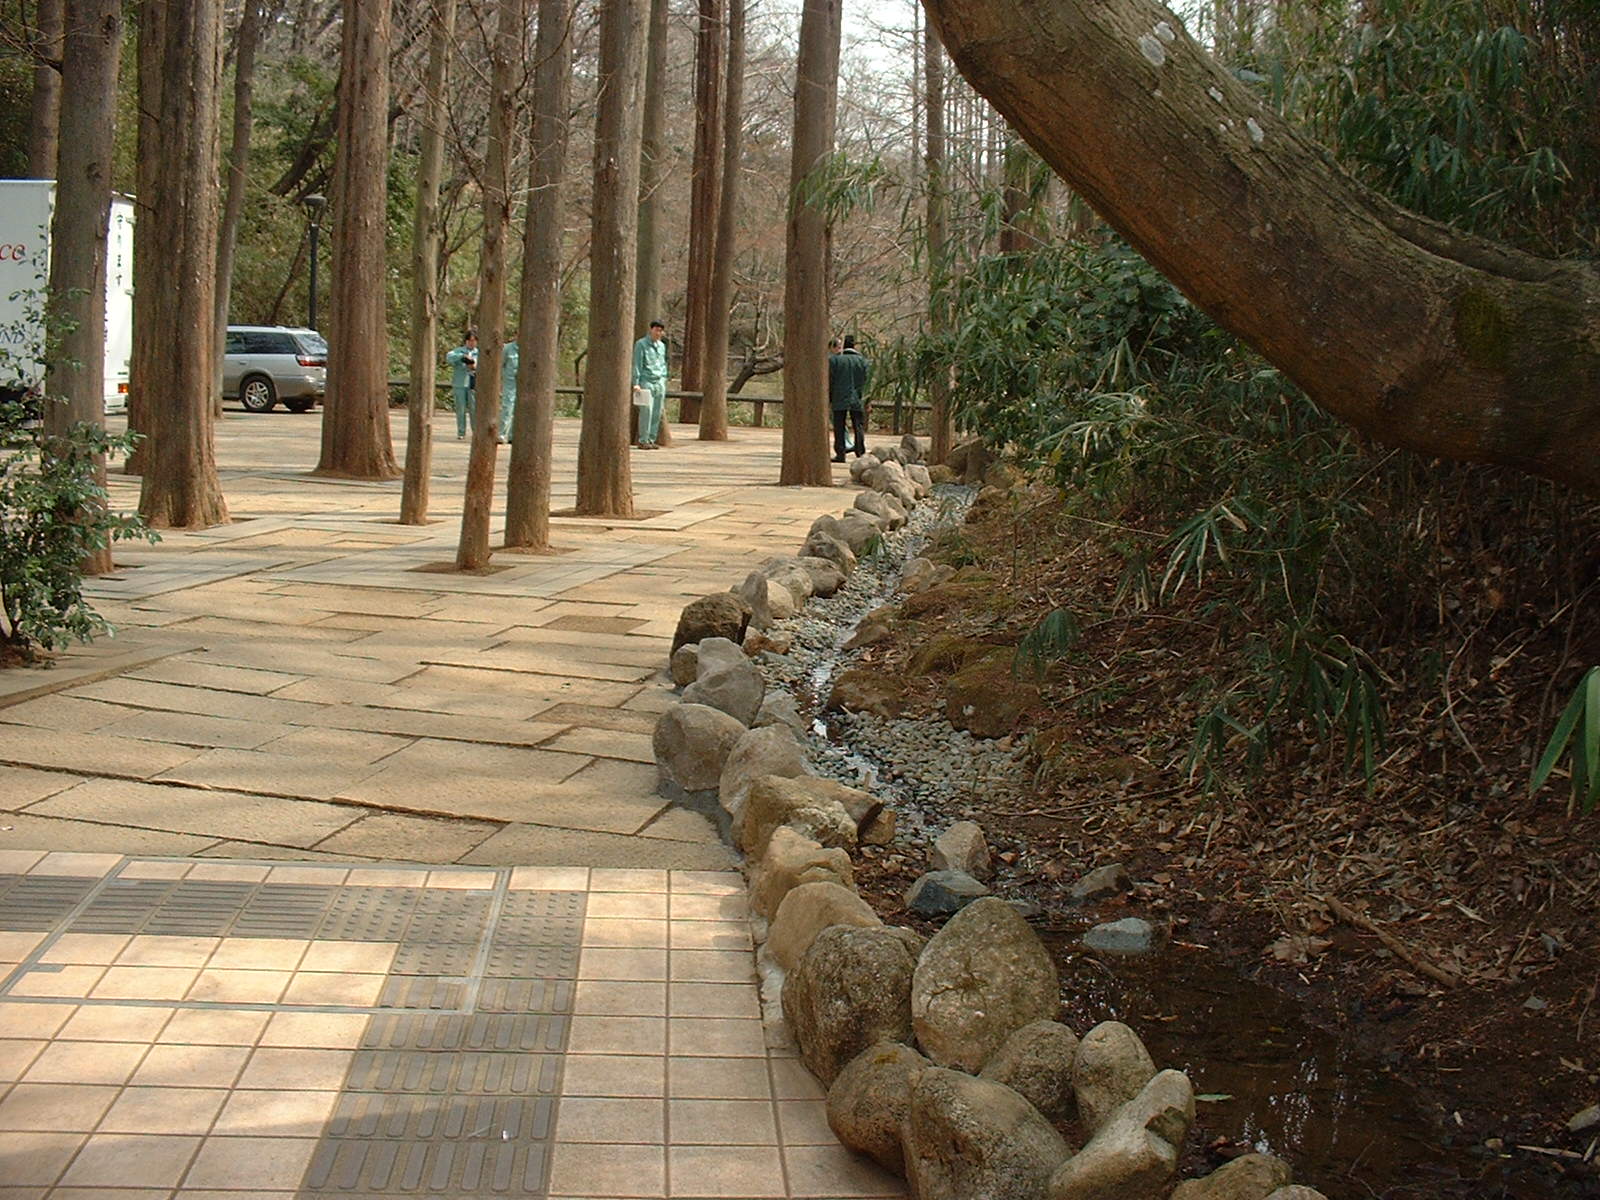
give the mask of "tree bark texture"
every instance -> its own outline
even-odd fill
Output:
[[[716,232],[713,273],[708,301],[706,332],[706,362],[702,380],[703,401],[699,417],[700,440],[728,440],[727,396],[728,392],[727,361],[733,291],[733,270],[736,253],[737,210],[742,149],[743,78],[745,55],[745,0],[727,0],[728,35],[723,132],[722,182]]]
[[[36,179],[57,178],[58,139],[63,75],[52,65],[41,63],[34,67],[27,152],[29,177]],[[35,53],[42,58],[59,63],[63,54],[64,0],[37,0],[33,36]]]
[[[222,347],[225,343],[238,230],[244,205],[253,123],[253,85],[256,55],[268,0],[245,0],[236,42],[234,88],[234,105],[230,150],[224,161],[226,172],[226,193],[219,236],[215,306],[215,328],[219,348],[216,360],[218,371],[214,400],[215,412],[220,416]]]
[[[126,475],[142,475],[152,452],[154,405],[147,400],[158,369],[156,318],[160,251],[154,240],[154,199],[159,195],[160,153],[161,64],[164,35],[165,0],[141,0],[138,10],[137,63],[138,106],[134,254],[134,287],[127,418],[128,432],[142,435],[123,464]],[[140,286],[140,281],[149,278],[150,286]]]
[[[486,567],[491,557],[489,539],[498,448],[503,349],[505,345],[505,301],[508,235],[511,227],[510,161],[512,154],[513,71],[520,57],[526,0],[499,0],[499,13],[492,54],[492,74],[483,187],[483,244],[480,262],[480,292],[477,319],[480,349],[475,402],[456,566],[463,571]]]
[[[529,194],[525,222],[519,316],[519,362],[517,404],[507,485],[505,545],[540,550],[548,548],[553,428],[558,368],[565,176],[572,83],[572,40],[570,26],[572,0],[539,0],[530,145]]]
[[[637,278],[633,336],[646,336],[651,321],[661,319],[662,303],[660,230],[664,208],[666,171],[665,104],[669,18],[668,0],[650,0],[645,57],[637,262]],[[671,422],[664,410],[657,440],[661,446],[672,446]],[[638,409],[630,407],[630,441],[636,440]]]
[[[44,419],[47,435],[59,437],[81,422],[103,427],[107,249],[119,56],[123,30],[121,0],[74,0],[69,11],[62,51],[61,122],[56,197],[52,220],[50,267],[46,314],[47,338]],[[81,566],[86,575],[99,575],[112,568],[110,542],[86,554]],[[103,489],[107,472],[103,456],[95,457],[95,480]]]
[[[930,22],[923,30],[923,73],[926,84],[926,230],[929,265],[929,332],[936,339],[946,331],[948,324],[948,294],[949,282],[947,159],[945,141],[944,51]],[[951,391],[948,370],[936,370],[930,381],[931,462],[945,463],[954,443],[954,428],[950,408]]]
[[[431,34],[413,224],[412,268],[411,349],[409,361],[408,426],[399,523],[417,525],[427,523],[436,386],[439,296],[438,263],[442,231],[439,208],[445,137],[444,129],[448,116],[446,88],[449,58],[454,40],[457,0],[433,0],[429,10]]]
[[[161,21],[160,94],[155,178],[160,196],[135,228],[136,242],[146,238],[152,254],[136,256],[137,291],[153,291],[148,316],[152,324],[144,401],[154,433],[142,482],[140,512],[154,528],[205,528],[229,519],[215,466],[213,400],[217,344],[214,335],[218,209],[217,193],[221,76],[221,0],[165,0]]]
[[[332,186],[332,265],[329,292],[330,333],[319,474],[366,479],[390,479],[399,474],[393,453],[388,412],[385,247],[389,43],[391,32],[390,0],[346,0],[337,107],[337,145]]]
[[[695,131],[691,185],[681,382],[684,391],[702,390],[709,365],[707,351],[707,322],[721,183],[723,102],[723,48],[725,36],[724,0],[698,0],[695,72]],[[700,404],[692,399],[683,401],[682,419],[687,422],[698,420]]]
[[[605,0],[601,18],[592,200],[589,329],[577,477],[576,512],[586,515],[632,516],[633,512],[628,436],[636,259],[637,211],[641,117],[639,106],[644,8],[641,0]]]
[[[1197,44],[1169,11],[1146,0],[1057,0],[1038,5],[923,0],[958,68],[1075,190],[1206,313],[1247,340],[1330,413],[1376,439],[1438,457],[1505,464],[1593,491],[1600,484],[1600,267],[1590,262],[1544,260],[1448,229],[1404,211],[1348,176],[1322,149],[1266,108]]]
[[[805,0],[802,12],[797,63],[786,251],[783,428],[780,485],[832,485],[828,437],[827,341],[830,333],[827,297],[827,224],[823,208],[805,200],[808,178],[833,150],[841,25],[840,0]]]

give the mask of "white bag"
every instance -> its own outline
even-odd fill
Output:
[[[650,389],[643,387],[633,387],[632,392],[632,406],[647,409],[653,404],[653,396]]]

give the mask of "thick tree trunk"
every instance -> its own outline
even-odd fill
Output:
[[[589,323],[586,373],[578,460],[576,512],[587,515],[632,516],[633,510],[628,439],[636,255],[643,13],[639,0],[605,0],[601,20],[592,202]]]
[[[796,74],[785,279],[784,414],[780,484],[831,486],[828,439],[827,343],[830,329],[827,299],[827,225],[822,206],[806,202],[803,195],[808,177],[833,150],[841,27],[840,0],[805,0],[802,12]]]
[[[923,54],[926,89],[926,227],[929,268],[929,333],[937,339],[948,327],[948,292],[950,277],[947,225],[948,202],[945,133],[944,51],[930,22],[924,29]],[[954,441],[954,429],[950,406],[951,393],[948,370],[936,369],[929,383],[931,431],[930,459],[935,463],[946,462]]]
[[[145,408],[155,432],[143,476],[140,512],[154,528],[205,528],[228,520],[216,470],[213,439],[214,334],[218,208],[216,188],[220,115],[221,21],[220,0],[164,0],[161,22],[161,86],[155,175],[161,196],[136,226],[135,240],[145,239],[154,253],[137,257],[138,290],[154,292],[148,312],[155,343],[147,345]]]
[[[137,65],[138,106],[134,254],[134,287],[127,418],[129,432],[141,436],[123,464],[126,475],[142,475],[152,453],[154,405],[147,400],[159,369],[158,340],[155,321],[159,296],[155,283],[162,269],[160,249],[154,239],[155,201],[159,193],[160,163],[161,57],[163,53],[165,0],[141,0],[138,10]],[[151,280],[150,286],[139,286],[145,278]]]
[[[480,262],[480,292],[477,320],[480,348],[475,405],[456,566],[463,571],[485,567],[491,558],[489,540],[498,447],[503,348],[505,344],[505,301],[507,246],[511,215],[509,173],[512,145],[513,69],[520,57],[526,0],[499,0],[499,13],[493,50],[487,145],[483,181],[483,246]]]
[[[50,269],[46,313],[47,343],[44,418],[47,435],[61,437],[77,424],[104,425],[104,381],[107,235],[112,187],[112,165],[119,58],[123,30],[121,0],[74,0],[69,9],[62,54],[61,144],[51,235]],[[87,553],[81,565],[85,575],[98,575],[112,568],[110,542]],[[102,455],[94,463],[95,483],[104,488],[107,469]]]
[[[650,0],[645,59],[637,262],[637,277],[633,337],[646,336],[651,321],[661,319],[662,305],[660,232],[664,212],[666,143],[665,100],[669,19],[668,0]],[[661,446],[672,446],[671,422],[664,410],[657,439]],[[635,442],[639,409],[630,407],[630,440]]]
[[[564,197],[572,76],[572,42],[569,26],[572,0],[539,0],[529,178],[520,299],[517,409],[507,486],[505,546],[539,550],[548,548],[553,426],[558,369]]]
[[[733,289],[733,269],[736,253],[737,210],[742,149],[743,80],[745,52],[745,0],[728,0],[727,68],[723,122],[722,184],[717,223],[714,262],[708,306],[706,330],[706,362],[702,377],[703,402],[699,419],[700,440],[728,440],[727,394],[728,390],[727,363]]]
[[[456,0],[434,0],[429,9],[431,37],[413,225],[411,332],[411,351],[409,361],[408,428],[399,523],[419,525],[427,523],[437,362],[438,305],[438,262],[442,230],[439,209],[448,98],[445,93],[449,57],[454,41]]]
[[[1053,0],[1046,4],[923,0],[958,67],[1062,177],[1199,307],[1250,342],[1330,413],[1377,439],[1432,455],[1509,465],[1592,490],[1600,487],[1600,268],[1593,263],[1546,261],[1463,234],[1407,213],[1353,180],[1319,147],[1261,104],[1193,41],[1170,11],[1142,0]]]
[[[263,10],[268,0],[245,0],[236,45],[232,133],[230,150],[225,159],[227,185],[219,238],[215,308],[215,322],[218,351],[216,360],[218,375],[215,383],[214,415],[221,416],[221,364],[230,304],[237,235],[244,205],[253,122],[253,81],[257,48],[266,14]]]
[[[319,474],[368,479],[390,479],[399,474],[392,449],[387,393],[386,263],[385,259],[388,81],[391,0],[348,0],[345,6],[337,114],[338,135],[332,187],[332,265],[329,298],[330,333]]]
[[[689,219],[685,307],[684,348],[681,372],[682,388],[689,392],[703,389],[707,368],[707,326],[722,169],[724,0],[698,0],[695,72],[695,131]],[[686,422],[698,421],[700,403],[688,398],[683,403],[681,417]]]
[[[31,179],[57,178],[58,139],[62,88],[62,75],[51,63],[60,62],[63,52],[64,0],[38,0],[35,12],[34,51],[40,57],[51,62],[35,65],[29,118],[28,155],[28,171]]]

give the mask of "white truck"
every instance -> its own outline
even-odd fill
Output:
[[[30,390],[38,385],[42,369],[38,358],[43,341],[42,310],[49,274],[50,232],[56,184],[54,180],[0,180],[0,389]],[[122,411],[126,404],[132,336],[133,254],[134,204],[128,197],[114,196],[110,210],[106,281],[105,395],[107,412]]]

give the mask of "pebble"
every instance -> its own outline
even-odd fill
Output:
[[[1116,921],[1095,926],[1083,936],[1082,941],[1087,948],[1112,953],[1133,955],[1149,953],[1155,949],[1157,938],[1156,929],[1148,922],[1140,918],[1130,917]]]

